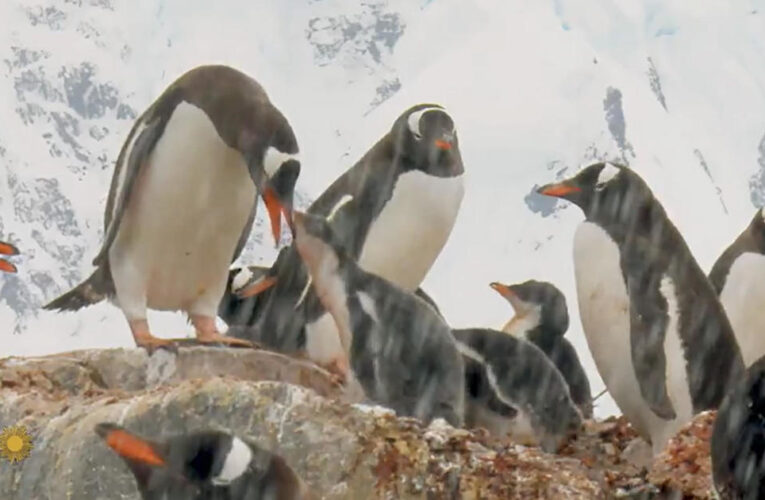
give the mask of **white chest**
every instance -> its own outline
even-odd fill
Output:
[[[373,222],[359,258],[359,265],[367,271],[378,275],[412,292],[419,286],[445,244],[455,223],[464,193],[463,177],[439,178],[418,171],[412,171],[401,175],[396,182],[391,199],[387,202],[377,219]]]
[[[130,302],[128,295],[144,293],[149,307],[157,309],[185,309],[203,296],[212,304],[222,295],[234,250],[249,215],[254,208],[257,192],[241,154],[223,143],[205,112],[193,105],[182,102],[176,108],[134,187],[116,238],[110,250],[110,262],[120,302]],[[211,306],[213,315],[217,305]]]
[[[753,253],[744,253],[733,263],[720,297],[721,302],[729,319],[741,351],[746,366],[748,366],[765,354],[765,256]]]

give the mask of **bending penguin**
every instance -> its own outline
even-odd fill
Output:
[[[300,170],[297,140],[286,118],[269,100],[263,88],[250,77],[228,66],[200,66],[182,75],[140,116],[127,137],[117,160],[105,211],[103,244],[93,263],[97,268],[87,280],[43,308],[73,311],[109,298],[123,310],[137,345],[149,349],[165,346],[173,342],[152,336],[146,318],[146,309],[186,311],[195,328],[198,342],[249,345],[246,341],[221,335],[215,325],[216,310],[225,289],[229,267],[243,249],[254,220],[258,194],[265,200],[277,245],[280,237],[282,213],[291,225],[291,211],[294,186]]]
[[[337,326],[344,351],[349,357],[352,370],[368,399],[391,408],[399,415],[415,417],[427,423],[436,418],[442,418],[456,428],[463,423],[463,363],[449,328],[432,306],[414,295],[380,277],[365,271],[346,253],[328,223],[321,217],[295,212],[296,246],[308,269],[319,298]]]
[[[0,255],[10,256],[14,256],[19,254],[19,250],[12,244],[7,242],[0,242]],[[0,271],[7,273],[17,273],[17,268],[14,264],[9,261],[4,259],[0,259]]]
[[[453,120],[441,106],[433,104],[419,104],[408,109],[397,118],[392,127],[355,165],[341,176],[309,207],[308,212],[326,218],[350,257],[358,261],[361,268],[385,279],[410,292],[416,291],[449,237],[461,204],[464,191],[463,178],[464,170]],[[240,302],[232,290],[223,301],[222,319],[227,322],[248,321],[245,337],[286,351],[304,350],[309,357],[342,376],[348,371],[348,360],[344,354],[334,322],[317,297],[308,274],[295,250],[291,249],[278,259],[271,274],[276,279],[271,289],[259,288],[265,295],[261,298]],[[249,308],[243,315],[236,311]],[[245,288],[240,294],[251,295]]]
[[[765,354],[765,285],[765,209],[760,209],[755,213],[748,226],[722,254],[715,263],[709,275],[710,280],[718,295],[733,329],[746,366],[748,366]]]
[[[743,370],[742,358],[730,325],[711,285],[695,260],[684,240],[644,181],[629,168],[609,163],[596,163],[585,168],[572,178],[540,188],[539,193],[569,200],[581,208],[586,216],[576,232],[574,244],[574,265],[580,315],[587,342],[599,372],[615,402],[639,433],[652,444],[654,453],[661,451],[669,438],[697,412],[718,407],[727,391]]]
[[[452,331],[465,364],[464,374],[465,386],[465,425],[470,428],[483,427],[495,436],[509,436],[514,440],[525,445],[538,445],[547,452],[556,453],[582,426],[582,416],[571,397],[566,382],[555,366],[540,349],[526,340],[493,330],[477,329],[456,329]]]
[[[761,358],[749,366],[744,375],[725,399],[717,412],[712,431],[710,448],[714,485],[721,499],[726,500],[740,499],[753,500],[765,498],[765,358]]]
[[[120,456],[130,469],[136,480],[139,492],[144,500],[312,500],[316,498],[303,481],[289,466],[282,457],[264,449],[252,442],[222,431],[201,431],[173,436],[163,441],[150,441],[113,423],[100,423],[94,429],[110,449]]]
[[[569,326],[569,320],[565,296],[552,283],[529,280],[522,283],[507,285],[495,282],[489,285],[510,303],[516,314],[503,328],[503,332],[523,338],[532,343],[543,351],[561,373],[568,386],[572,399],[586,419],[592,417],[592,398],[589,382],[575,349],[564,336]]]

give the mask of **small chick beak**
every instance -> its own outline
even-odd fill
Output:
[[[277,277],[263,277],[252,284],[242,289],[235,293],[236,296],[240,298],[246,298],[254,296],[259,294],[270,288],[275,285],[277,281]]]
[[[156,452],[151,445],[142,439],[113,424],[105,423],[101,423],[96,426],[95,430],[104,440],[109,447],[122,457],[131,461],[154,466],[164,466],[165,462]]]
[[[507,299],[515,298],[515,295],[511,288],[506,285],[496,282],[491,282],[490,287],[496,291],[501,295]]]
[[[537,189],[538,193],[546,196],[559,197],[564,197],[572,193],[581,191],[581,188],[564,181],[560,183],[554,183],[545,185]]]

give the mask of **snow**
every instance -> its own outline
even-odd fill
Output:
[[[543,3],[514,0],[376,0],[361,4],[333,0],[296,2],[172,0],[158,4],[123,0],[80,0],[68,2],[7,0],[0,5],[5,30],[0,31],[0,111],[4,118],[0,155],[7,172],[0,179],[0,235],[19,246],[19,277],[0,277],[0,339],[4,355],[33,355],[81,348],[131,346],[133,341],[118,308],[103,303],[73,314],[54,314],[37,308],[88,275],[100,244],[103,211],[113,163],[133,121],[119,114],[122,103],[138,115],[171,81],[195,64],[228,63],[256,77],[292,123],[300,141],[303,170],[297,186],[312,199],[384,134],[401,111],[417,102],[437,102],[454,117],[468,177],[465,198],[453,234],[423,285],[453,326],[502,327],[513,311],[488,285],[491,281],[516,282],[532,278],[554,282],[566,295],[571,316],[570,338],[588,370],[594,395],[603,389],[580,328],[573,278],[572,247],[574,228],[583,219],[579,209],[530,195],[532,188],[571,174],[580,165],[601,159],[630,163],[650,184],[705,270],[750,220],[760,188],[749,184],[760,170],[758,146],[765,135],[765,0],[705,1],[555,0]],[[254,234],[240,262],[263,265],[275,257],[261,209]],[[150,313],[149,320],[156,335],[167,337],[190,334],[190,327],[178,314]],[[80,96],[75,78],[70,96],[61,69],[81,69],[84,62],[92,65],[91,84]],[[618,411],[606,396],[595,412],[602,416]],[[58,125],[54,116],[73,117],[69,125]],[[26,63],[20,62],[19,49],[31,51]],[[389,97],[377,89],[401,87]],[[109,93],[113,90],[117,104],[109,106]]]

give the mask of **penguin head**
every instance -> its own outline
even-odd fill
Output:
[[[0,255],[14,256],[19,254],[19,250],[13,245],[9,243],[5,242],[0,242]],[[15,265],[8,261],[0,258],[0,271],[8,273],[16,273],[17,269]]]
[[[568,328],[569,322],[565,297],[555,286],[547,282],[529,280],[524,282],[510,285],[494,282],[489,285],[507,300],[515,311],[517,317],[535,318],[538,325],[546,327],[544,330],[558,335],[564,335]]]
[[[298,145],[294,133],[286,119],[278,111],[274,109],[278,124],[269,141],[257,149],[262,149],[262,155],[252,157],[249,163],[250,174],[255,183],[267,209],[274,239],[278,247],[281,235],[281,218],[283,214],[290,228],[294,234],[292,219],[295,186],[301,170]]]
[[[247,475],[268,469],[273,454],[246,443],[237,437],[223,431],[206,431],[174,436],[161,443],[147,440],[115,424],[109,423],[100,423],[95,428],[96,433],[101,436],[105,443],[127,463],[136,478],[140,490],[155,496],[164,493],[170,494],[170,498],[206,498],[212,488],[242,487],[248,480]]]
[[[647,185],[636,173],[627,167],[606,162],[591,164],[579,171],[575,176],[557,183],[548,184],[537,189],[538,193],[568,200],[581,208],[588,219],[604,222],[611,222],[631,219],[637,215],[640,209],[651,203],[653,197]]]
[[[410,168],[420,170],[431,175],[442,177],[451,177],[460,175],[464,172],[454,122],[450,116],[442,106],[435,104],[418,104],[405,111],[395,122],[391,133],[395,140],[396,152],[405,160],[404,164]]]

